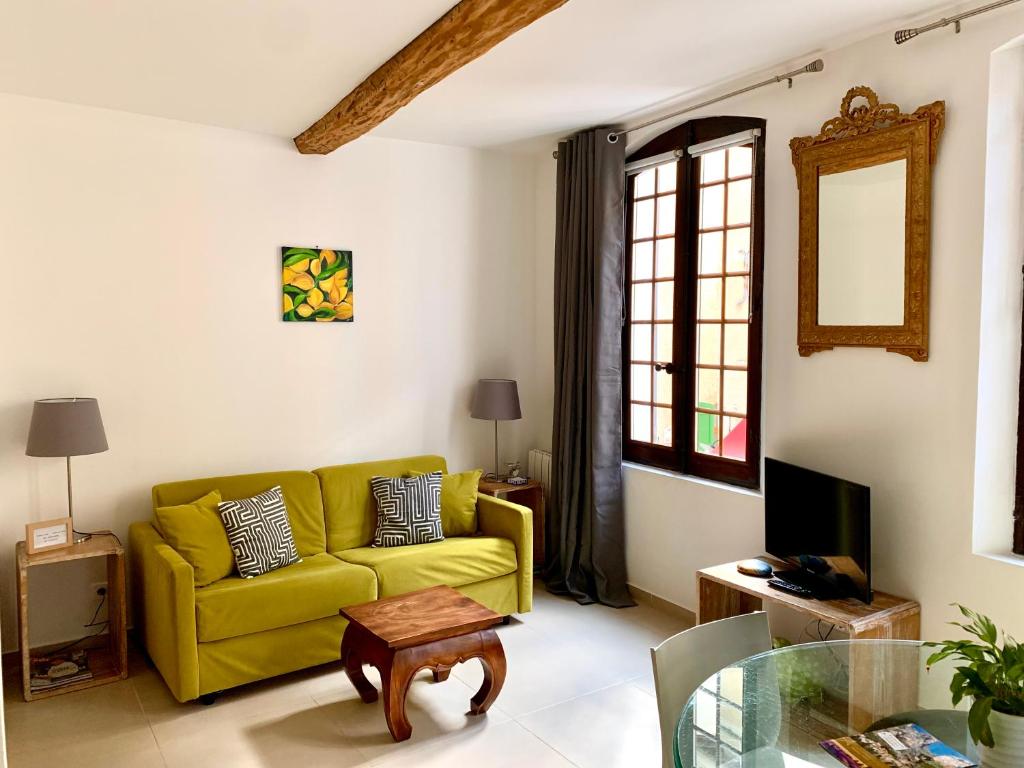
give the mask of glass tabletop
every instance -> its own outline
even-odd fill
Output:
[[[943,661],[928,671],[925,661],[931,651],[917,641],[857,640],[799,644],[773,650],[726,667],[705,681],[691,697],[679,718],[674,745],[677,768],[804,768],[811,765],[835,768],[842,765],[819,746],[820,741],[913,721],[950,746],[976,760],[976,753],[968,738],[966,712],[952,710],[948,688],[954,671],[953,662]]]

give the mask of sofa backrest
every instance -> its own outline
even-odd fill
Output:
[[[298,553],[303,557],[326,552],[326,536],[324,512],[319,481],[314,473],[306,471],[283,471],[207,478],[159,484],[152,488],[153,508],[189,503],[214,490],[219,490],[224,500],[233,500],[247,498],[268,490],[277,485],[281,485]]]
[[[313,471],[319,477],[326,519],[327,545],[329,553],[367,545],[371,542],[376,523],[376,506],[370,490],[370,479],[375,476],[403,476],[416,472],[447,471],[445,459],[441,456],[428,455],[408,458],[323,467]]]

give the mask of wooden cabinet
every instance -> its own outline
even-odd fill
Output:
[[[545,548],[544,534],[545,524],[545,510],[544,489],[539,480],[529,480],[526,484],[518,485],[486,479],[481,479],[479,485],[479,492],[488,495],[503,499],[530,508],[533,512],[534,564],[535,570],[540,568],[544,564]]]
[[[63,549],[27,554],[25,541],[19,541],[16,546],[18,614],[20,651],[24,697],[26,702],[93,687],[127,677],[126,599],[125,590],[125,555],[123,547],[114,535],[109,533],[96,533],[85,541]],[[106,561],[108,622],[105,645],[100,647],[81,646],[89,651],[89,667],[93,674],[91,679],[48,690],[31,692],[29,624],[28,620],[29,572],[31,568],[93,557],[104,557]]]

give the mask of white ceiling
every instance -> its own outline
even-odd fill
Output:
[[[291,137],[300,132],[453,4],[451,0],[9,0],[0,14],[0,91]],[[517,144],[624,117],[647,107],[803,56],[856,36],[948,4],[942,0],[573,0],[530,26],[426,92],[375,130],[375,135],[448,144],[486,146]]]

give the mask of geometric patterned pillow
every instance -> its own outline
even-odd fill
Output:
[[[377,525],[372,547],[388,547],[427,543],[443,540],[440,512],[441,471],[406,478],[396,477],[372,477],[371,489],[377,503],[378,513]]]
[[[225,527],[229,543],[233,551],[239,575],[244,578],[251,578],[300,561],[296,548],[284,501],[281,486],[276,487],[247,499],[225,501],[218,504],[218,510]]]

